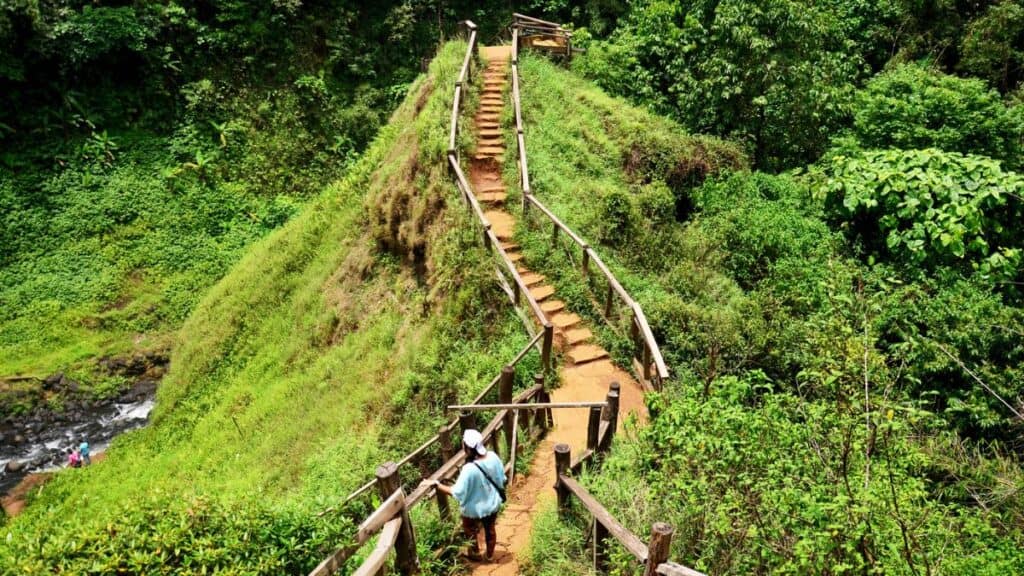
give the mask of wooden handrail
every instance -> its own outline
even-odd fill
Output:
[[[397,490],[369,516],[362,522],[358,528],[356,538],[357,544],[362,545],[367,541],[388,522],[400,513],[405,504],[405,495],[402,489]]]
[[[594,249],[564,223],[533,194],[530,185],[522,112],[518,68],[519,39],[520,35],[518,29],[513,28],[513,53],[516,57],[512,67],[512,99],[516,109],[515,115],[520,171],[522,181],[524,214],[529,204],[536,207],[552,222],[556,229],[564,232],[583,250],[584,270],[588,267],[588,262],[593,262],[604,276],[611,289],[633,313],[644,342],[644,348],[649,354],[654,363],[658,376],[657,381],[650,383],[657,389],[669,376],[668,369],[656,340],[641,307],[629,294]],[[514,17],[517,23],[521,21],[560,28],[557,24],[529,17],[516,13]],[[641,363],[640,379],[646,382],[649,369],[645,354],[641,354],[639,359]],[[610,294],[607,306],[611,305]]]
[[[593,249],[588,247],[587,251],[591,260],[598,268],[626,306],[632,309],[635,303],[628,293],[603,261]]]
[[[448,159],[457,179],[458,186],[469,203],[483,226],[487,231],[492,226],[486,217],[479,202],[473,193],[468,181],[465,176],[457,159],[454,154],[449,154]]]
[[[515,282],[519,288],[521,295],[526,298],[530,308],[536,318],[541,325],[546,328],[551,326],[546,314],[532,295],[512,261],[508,256],[506,251],[501,246],[501,242],[489,228],[486,233],[491,240],[490,244],[499,254],[503,263]]]
[[[663,379],[668,379],[668,369],[643,311],[637,302],[633,302],[633,310],[636,316],[644,338],[650,349],[651,355],[657,368],[659,376]]]
[[[527,196],[529,202],[539,209],[552,223],[564,232],[579,246],[585,250],[589,249],[589,245],[570,228],[565,224],[539,200],[532,193]]]
[[[462,89],[461,85],[457,85],[455,91],[454,95],[450,128],[448,151],[449,155],[457,154],[457,146],[458,124],[459,112],[461,108],[461,95]]]
[[[513,16],[514,20],[519,20],[532,23],[536,25],[542,25],[550,27],[561,29],[561,25],[556,23],[544,20],[518,13],[513,12]]]
[[[380,537],[374,549],[359,568],[353,572],[353,576],[373,576],[377,574],[386,561],[388,554],[395,545],[402,523],[402,517],[397,517],[384,524]]]
[[[706,576],[706,574],[672,562],[666,562],[659,565],[656,569],[657,574],[664,576]]]
[[[564,486],[576,496],[596,521],[608,529],[609,533],[615,537],[634,557],[642,563],[646,562],[648,557],[648,549],[647,545],[615,519],[589,492],[571,477],[561,475],[558,479]]]

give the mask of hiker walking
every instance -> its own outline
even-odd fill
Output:
[[[90,451],[90,447],[87,441],[83,440],[80,445],[79,448],[80,455],[83,466],[91,465]]]
[[[459,502],[463,526],[466,536],[470,538],[471,542],[465,554],[470,560],[480,560],[478,535],[482,526],[485,535],[486,547],[486,560],[493,561],[496,542],[496,534],[495,525],[499,509],[505,498],[505,489],[506,477],[503,464],[498,455],[485,447],[481,433],[474,429],[467,429],[463,436],[463,449],[466,454],[466,463],[462,467],[456,483],[450,487],[433,480],[436,489],[452,496]]]

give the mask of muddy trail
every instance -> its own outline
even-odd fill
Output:
[[[506,209],[507,191],[501,177],[502,167],[508,153],[505,148],[505,132],[500,123],[509,83],[510,46],[481,47],[481,55],[488,64],[482,76],[483,84],[478,111],[475,117],[476,147],[471,159],[469,177],[474,193],[484,208],[492,229],[518,270],[531,292],[555,327],[555,344],[565,360],[559,371],[560,383],[551,393],[552,402],[604,401],[611,383],[620,382],[620,428],[631,412],[644,422],[646,414],[642,388],[630,374],[613,364],[607,351],[597,344],[587,323],[578,315],[569,311],[544,276],[531,271],[514,239],[515,217]],[[517,476],[509,490],[509,499],[497,522],[498,545],[493,563],[471,564],[471,574],[500,576],[520,574],[520,563],[525,557],[535,516],[554,496],[555,476],[553,450],[555,443],[568,443],[576,454],[586,447],[588,411],[584,409],[554,410],[554,426],[537,448],[527,475]]]

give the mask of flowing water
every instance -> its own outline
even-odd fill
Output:
[[[88,441],[92,455],[102,453],[116,436],[128,430],[139,428],[146,423],[155,403],[153,395],[149,394],[132,402],[110,402],[77,409],[66,414],[51,415],[45,418],[31,419],[14,424],[8,423],[0,424],[0,494],[5,494],[28,474],[54,470],[66,466],[69,450],[84,441]]]

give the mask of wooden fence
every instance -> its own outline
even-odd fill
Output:
[[[624,308],[629,318],[631,340],[633,344],[633,366],[635,374],[648,389],[660,390],[668,376],[668,369],[642,308],[629,294],[591,246],[565,224],[534,195],[531,187],[524,131],[518,66],[520,37],[524,30],[534,36],[557,32],[543,26],[559,26],[551,23],[516,14],[512,29],[512,100],[515,116],[519,174],[523,200],[522,209],[525,222],[531,222],[530,215],[534,207],[552,226],[552,246],[560,246],[560,234],[570,240],[568,248],[572,257],[574,249],[578,248],[580,253],[580,265],[587,285],[603,280],[604,288],[599,290],[598,300],[603,300],[602,309],[606,320],[611,325],[613,318],[622,313],[615,305],[617,301]],[[597,269],[595,274],[592,267]]]
[[[684,566],[668,561],[672,536],[675,530],[669,525],[661,522],[653,524],[647,544],[626,528],[580,484],[571,476],[601,451],[589,449],[578,460],[572,461],[569,445],[558,444],[553,448],[557,476],[556,489],[559,514],[564,516],[569,513],[574,497],[592,517],[591,530],[591,554],[593,569],[598,573],[606,573],[608,566],[608,545],[613,538],[642,565],[644,576],[659,574],[666,576],[705,576],[699,572]]]

